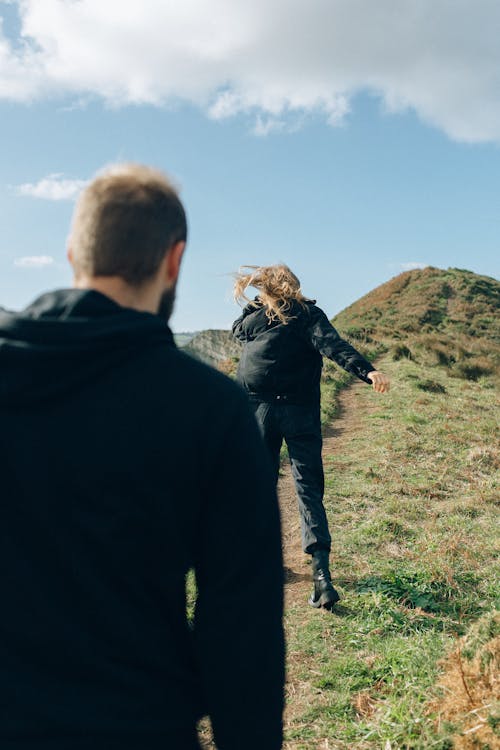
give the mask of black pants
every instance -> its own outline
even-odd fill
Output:
[[[324,476],[321,452],[322,448],[322,441],[319,405],[306,406],[285,403],[279,400],[271,403],[259,401],[252,399],[256,416],[262,435],[270,453],[275,471],[276,482],[278,478],[281,445],[284,439],[287,446],[293,476],[298,497],[298,502],[301,519],[302,545],[304,552],[311,554],[316,549],[330,549],[331,541],[323,500],[324,488]]]

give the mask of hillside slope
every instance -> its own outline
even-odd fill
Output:
[[[424,269],[405,272],[376,288],[337,315],[335,323],[356,337],[362,335],[374,336],[378,338],[400,339],[409,334],[423,334],[437,331],[443,333],[462,333],[469,336],[482,336],[500,341],[500,321],[497,315],[500,308],[500,281],[460,269],[443,270],[430,267]]]
[[[449,368],[450,374],[473,380],[498,370],[500,355],[500,283],[492,278],[459,269],[442,270],[430,267],[425,269],[406,272],[381,285],[337,315],[332,322],[347,339],[366,345],[378,345],[391,350],[395,358],[407,357],[429,365],[436,364]]]

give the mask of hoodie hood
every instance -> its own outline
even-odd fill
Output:
[[[101,293],[91,290],[69,289],[44,294],[22,312],[9,312],[0,309],[0,407],[32,406],[37,403],[60,397],[84,385],[109,369],[124,363],[152,346],[175,346],[171,331],[159,316],[122,307]]]

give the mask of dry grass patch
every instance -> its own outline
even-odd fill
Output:
[[[438,713],[437,724],[454,726],[453,747],[459,750],[471,750],[475,749],[492,750],[500,746],[500,689],[499,678],[500,656],[500,614],[489,614],[481,618],[468,635],[460,640],[456,648],[444,662],[445,672],[439,683],[444,695],[441,700],[431,705],[431,711]]]

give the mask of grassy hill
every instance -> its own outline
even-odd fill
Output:
[[[446,387],[435,379],[434,373],[442,371],[447,376],[474,381],[492,377],[495,383],[500,372],[500,283],[494,279],[461,269],[444,270],[429,267],[424,269],[405,272],[376,288],[334,317],[332,323],[344,337],[371,360],[386,354],[394,361],[409,360],[418,365],[418,387],[423,391],[445,393]],[[351,380],[350,376],[332,363],[325,359],[322,388],[322,412],[324,423],[335,414],[337,393]]]
[[[395,359],[406,357],[430,366],[435,364],[448,368],[450,374],[474,380],[498,371],[500,356],[500,283],[494,279],[458,269],[442,270],[430,267],[425,269],[406,272],[381,285],[336,316],[333,323],[352,342],[391,350]]]

